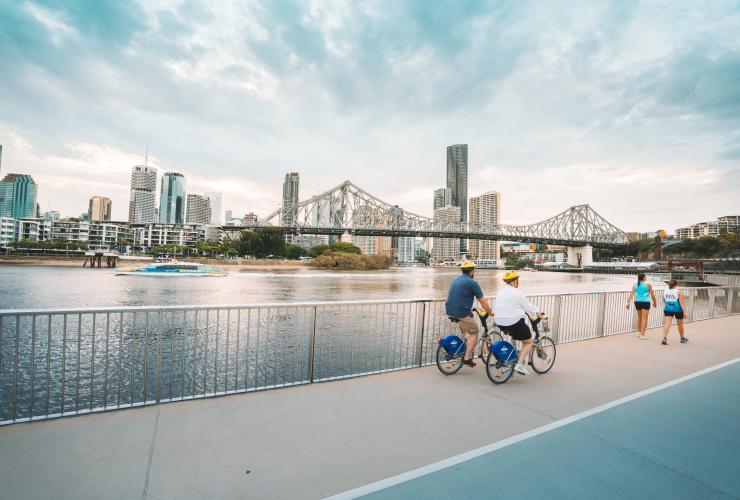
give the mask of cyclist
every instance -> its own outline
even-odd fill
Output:
[[[478,341],[479,329],[472,311],[473,301],[477,299],[487,314],[492,314],[490,306],[482,291],[480,285],[474,280],[475,266],[473,262],[467,261],[460,264],[461,275],[452,280],[445,305],[446,314],[452,322],[459,323],[460,331],[464,335],[466,343],[466,351],[463,363],[472,367],[477,366],[473,360],[473,352]]]
[[[524,314],[541,319],[546,319],[546,315],[539,313],[536,307],[528,301],[519,289],[519,273],[515,271],[507,271],[502,278],[506,285],[496,296],[494,315],[494,320],[503,332],[509,335],[514,339],[522,342],[522,347],[515,369],[518,373],[525,375],[529,373],[523,363],[526,359],[532,346],[532,334],[524,319]]]

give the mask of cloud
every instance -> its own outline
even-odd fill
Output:
[[[540,219],[575,203],[608,204],[623,227],[636,229],[689,224],[699,215],[654,199],[666,184],[694,201],[709,218],[737,208],[740,132],[740,10],[735,2],[579,2],[567,5],[537,2],[313,1],[308,2],[155,0],[132,2],[59,2],[37,0],[6,7],[0,15],[0,66],[10,69],[0,81],[0,134],[17,134],[32,145],[38,166],[5,143],[6,166],[17,160],[47,176],[53,163],[68,167],[46,179],[57,184],[88,186],[85,168],[119,161],[118,196],[127,201],[127,172],[148,143],[160,163],[189,174],[193,186],[237,186],[231,208],[270,211],[279,201],[282,176],[287,170],[301,172],[301,197],[308,197],[348,178],[381,198],[422,214],[430,214],[431,190],[445,183],[445,146],[454,143],[470,144],[470,193],[495,189],[504,194],[504,221]],[[519,181],[553,183],[546,201]],[[73,204],[42,187],[46,202],[72,212]],[[91,196],[80,188],[80,206]],[[85,144],[90,148],[84,153],[69,146]]]

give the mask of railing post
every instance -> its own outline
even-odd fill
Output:
[[[716,289],[707,289],[707,291],[710,295],[709,308],[710,313],[709,318],[714,318],[715,316],[715,311],[714,309],[716,297]]]
[[[690,295],[689,293],[687,308],[688,309],[687,314],[687,318],[688,322],[690,322],[694,321],[694,306],[695,290],[691,290]]]
[[[728,315],[733,313],[734,309],[734,300],[736,293],[735,287],[728,286],[726,289],[726,311]]]
[[[161,399],[161,371],[162,349],[162,320],[163,312],[160,308],[159,312],[157,338],[157,350],[156,371],[155,375],[156,393],[156,402],[159,403]],[[146,400],[146,394],[145,396],[145,402]]]
[[[561,310],[562,296],[557,294],[554,298],[553,306],[552,325],[551,327],[552,337],[555,344],[559,344],[560,324]]]
[[[309,370],[309,380],[312,384],[314,381],[314,362],[315,354],[316,336],[317,314],[317,306],[313,306],[313,318],[311,335],[310,340],[310,345],[308,366]]]
[[[603,337],[604,333],[605,317],[606,293],[598,293],[597,317],[595,337]]]
[[[414,363],[421,367],[423,363],[424,337],[425,332],[426,312],[426,301],[423,301],[422,304],[421,325],[418,344],[416,354],[418,357],[418,362]]]

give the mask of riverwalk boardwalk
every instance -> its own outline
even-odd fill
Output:
[[[640,341],[631,333],[560,345],[554,369],[546,375],[517,376],[502,386],[491,385],[481,365],[445,378],[434,366],[346,380],[7,426],[0,428],[0,498],[64,499],[322,498],[326,496],[384,498],[740,498],[740,315],[687,323],[688,344],[678,344],[675,326],[669,346],[661,346],[659,329],[648,330],[649,341]],[[618,405],[602,407],[625,397]]]

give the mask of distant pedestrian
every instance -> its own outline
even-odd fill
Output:
[[[689,339],[684,334],[684,312],[686,309],[683,293],[677,287],[677,281],[673,279],[668,282],[669,289],[664,290],[665,305],[664,308],[665,324],[664,322],[662,344],[667,346],[668,342],[667,337],[670,330],[673,318],[675,317],[678,328],[681,343],[686,343]]]
[[[654,308],[656,305],[656,299],[652,285],[648,284],[645,273],[639,273],[637,277],[638,281],[631,291],[625,308],[629,309],[631,303],[634,297],[634,303],[637,314],[637,325],[639,334],[638,337],[641,341],[647,339],[646,333],[651,302]]]

